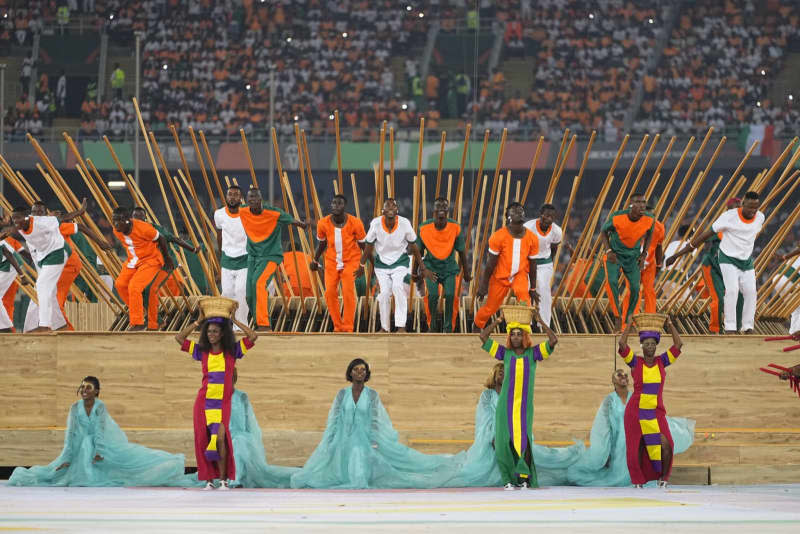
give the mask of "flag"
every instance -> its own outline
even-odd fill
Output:
[[[740,131],[737,141],[740,149],[744,152],[748,151],[754,142],[758,142],[759,144],[754,151],[753,155],[772,156],[775,150],[774,129],[774,125],[770,124],[746,124]]]

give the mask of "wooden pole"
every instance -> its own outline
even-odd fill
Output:
[[[392,198],[396,198],[395,181],[395,161],[394,138],[394,130],[392,126],[389,129],[390,163],[390,185],[389,193]]]
[[[201,172],[212,207],[213,212],[217,210],[217,204],[215,196],[212,191],[211,185],[208,176],[203,159],[203,157],[198,144],[196,136],[192,127],[188,128],[195,153],[199,163]],[[225,200],[221,199],[223,207],[225,204]]]
[[[557,170],[551,179],[545,199],[545,203],[551,203],[553,199],[558,183],[565,167],[570,154],[574,147],[577,138],[574,134],[570,141],[565,153]]]
[[[446,135],[446,131],[442,129],[441,136],[440,151],[436,183],[435,194],[434,198],[438,198],[440,195],[441,182],[443,167],[443,160],[445,148]]]
[[[476,183],[474,188],[473,186],[473,191],[477,191],[480,187],[480,183],[489,139],[489,131],[487,128],[485,131],[482,151],[477,175],[476,176]],[[473,200],[470,207],[470,215],[467,228],[467,232],[465,242],[465,249],[470,251],[471,231],[474,220],[475,208],[475,204]],[[477,232],[479,233],[480,229],[478,227]]]
[[[461,222],[461,203],[464,179],[464,173],[466,158],[469,148],[469,143],[471,132],[471,123],[467,123],[465,131],[465,136],[459,173],[457,180],[457,188],[456,195],[458,206],[457,216],[455,218],[459,225]],[[474,201],[470,203],[474,205]]]
[[[204,131],[200,130],[199,133],[200,139],[202,143],[206,158],[207,158],[214,180],[214,184],[219,195],[220,201],[222,205],[225,205],[225,196],[223,191],[221,185],[215,164],[208,144],[205,136]]]
[[[240,129],[240,134],[243,147],[248,161],[251,177],[252,183],[252,187],[256,189],[260,189],[258,183],[251,154],[244,129]]]
[[[343,172],[341,150],[340,128],[339,113],[338,109],[334,111],[335,137],[337,164],[337,169],[338,185],[339,191],[344,191]]]

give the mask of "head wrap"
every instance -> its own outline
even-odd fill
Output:
[[[737,197],[731,197],[726,203],[726,207],[730,209],[734,208],[735,206],[741,202],[741,198]]]
[[[641,343],[646,339],[650,338],[655,340],[659,344],[661,335],[660,332],[651,330],[639,330],[639,338]]]
[[[228,320],[222,317],[212,317],[207,319],[207,322],[210,323],[224,325],[226,322]]]
[[[517,322],[511,322],[507,324],[506,331],[510,334],[513,329],[520,329],[529,334],[533,333],[530,325]]]

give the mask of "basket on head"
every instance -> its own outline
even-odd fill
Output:
[[[198,303],[203,313],[205,318],[219,317],[226,318],[231,318],[238,304],[236,300],[224,297],[205,297],[200,299]]]
[[[664,323],[667,318],[667,315],[659,313],[641,313],[632,316],[638,331],[653,331],[661,333],[662,332]]]
[[[516,322],[522,324],[531,324],[533,320],[533,314],[536,308],[522,305],[503,305],[501,309],[506,322],[509,323]]]

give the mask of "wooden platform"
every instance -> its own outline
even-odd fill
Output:
[[[481,348],[476,335],[388,335],[310,334],[263,336],[239,366],[239,387],[248,393],[261,426],[270,463],[300,466],[318,443],[331,402],[338,389],[347,385],[344,379],[345,366],[353,357],[364,357],[372,367],[371,386],[377,390],[403,439],[426,453],[467,449],[472,439],[475,406],[493,362]],[[29,465],[49,462],[60,453],[68,406],[76,400],[76,389],[82,377],[93,373],[102,380],[101,398],[132,441],[186,455],[188,465],[193,465],[191,410],[200,380],[200,366],[180,351],[170,333],[63,333],[46,335],[0,335],[4,364],[0,392],[4,409],[0,418],[0,465]],[[665,402],[670,414],[697,420],[696,445],[676,459],[676,481],[699,483],[800,482],[800,401],[783,382],[757,371],[765,363],[794,364],[799,357],[780,352],[780,343],[766,343],[758,336],[687,336],[683,354],[668,371]],[[616,353],[616,336],[564,335],[551,359],[537,368],[534,433],[537,441],[552,445],[588,438],[588,431],[603,397],[610,392],[610,378],[615,366],[624,365]]]

